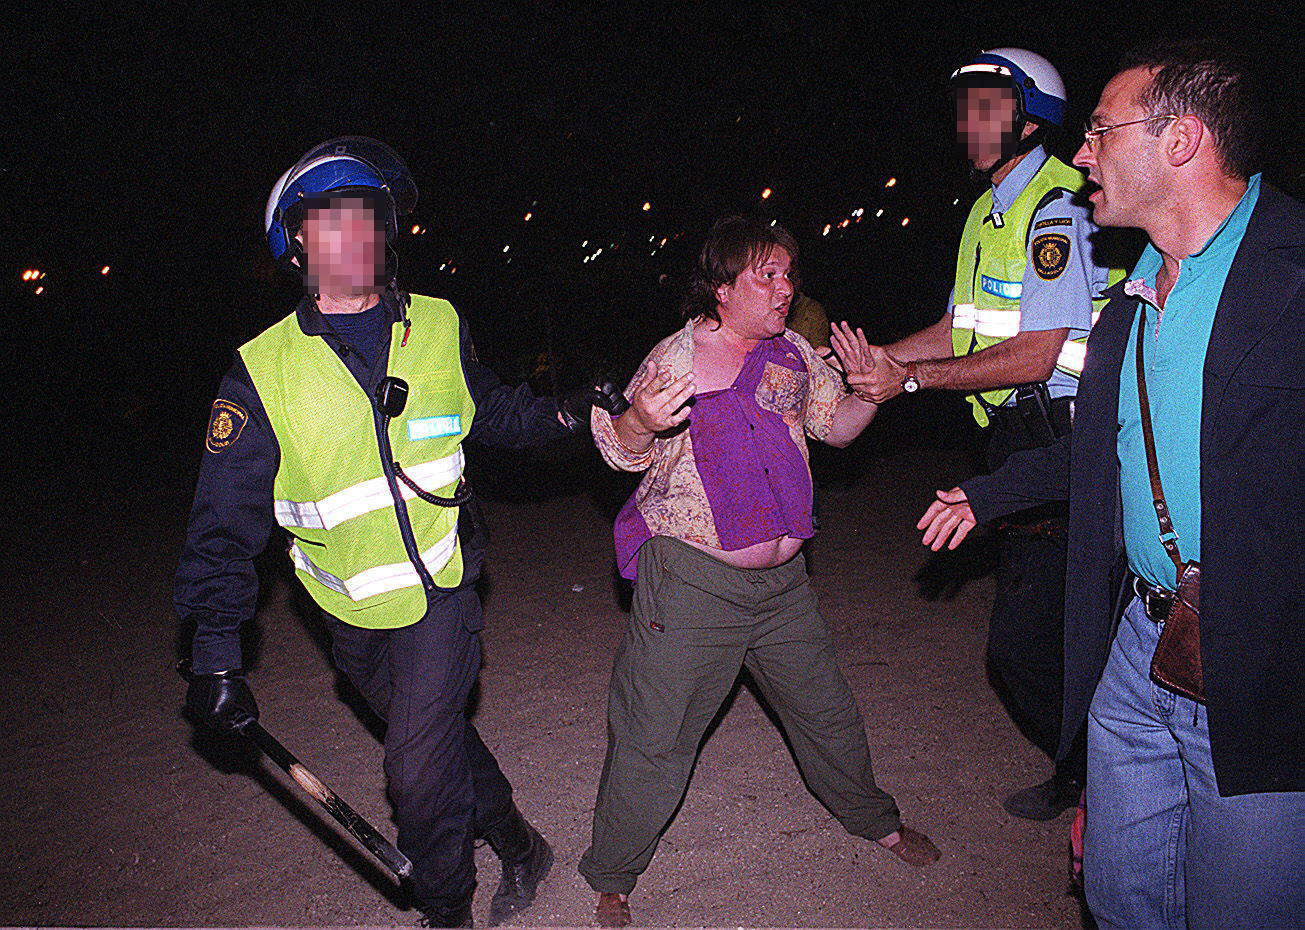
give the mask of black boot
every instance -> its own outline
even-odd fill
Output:
[[[1002,802],[1004,808],[1013,815],[1029,820],[1044,821],[1054,819],[1066,810],[1077,805],[1084,785],[1078,780],[1057,775],[1042,783],[1016,792]]]
[[[493,927],[531,906],[535,898],[537,887],[546,878],[554,860],[552,849],[543,836],[526,821],[514,805],[511,812],[493,828],[487,832],[485,838],[501,860],[502,876],[491,902],[488,924]]]
[[[473,928],[472,907],[472,897],[468,896],[463,902],[449,907],[441,906],[421,906],[423,915],[418,926],[434,928]]]

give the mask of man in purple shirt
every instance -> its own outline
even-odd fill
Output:
[[[863,722],[810,589],[800,546],[812,534],[812,487],[804,433],[839,447],[849,444],[872,420],[878,406],[853,395],[804,338],[784,328],[794,289],[795,240],[780,227],[732,216],[717,223],[707,237],[684,309],[686,326],[654,347],[625,391],[632,407],[618,417],[596,411],[591,420],[598,449],[613,467],[647,474],[615,521],[618,567],[636,585],[630,623],[618,652],[609,689],[608,748],[595,811],[592,843],[579,868],[597,893],[599,926],[626,926],[631,920],[627,899],[687,789],[700,740],[744,666],[780,718],[808,785],[850,833],[876,841],[912,865],[923,866],[940,855],[927,837],[903,826],[895,801],[874,782]],[[865,371],[872,362],[845,323],[831,338],[847,371]]]

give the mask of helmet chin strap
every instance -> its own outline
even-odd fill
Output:
[[[973,178],[991,183],[992,177],[1011,161],[1028,153],[1042,143],[1046,134],[1042,124],[1035,124],[1034,131],[1023,137],[1023,131],[1028,122],[1023,116],[1017,116],[1015,123],[1008,133],[1003,134],[1001,155],[988,169],[979,169],[970,162],[970,173]]]

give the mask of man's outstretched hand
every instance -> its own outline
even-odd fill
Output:
[[[956,549],[977,523],[965,493],[959,486],[947,491],[939,490],[935,493],[938,499],[931,505],[917,524],[917,528],[924,531],[922,543],[937,552],[946,544],[949,550]]]
[[[847,383],[854,393],[863,400],[875,403],[883,403],[902,392],[902,384],[906,376],[906,367],[887,353],[883,347],[869,344],[862,329],[853,330],[844,322],[831,325],[831,343],[843,365]]]

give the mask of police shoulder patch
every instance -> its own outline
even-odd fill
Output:
[[[233,444],[239,437],[248,417],[246,411],[237,404],[220,398],[214,402],[206,436],[206,448],[212,453],[220,453]]]
[[[1055,280],[1066,270],[1070,255],[1070,241],[1067,236],[1056,233],[1047,233],[1036,236],[1032,241],[1032,254],[1035,271],[1042,280]]]

